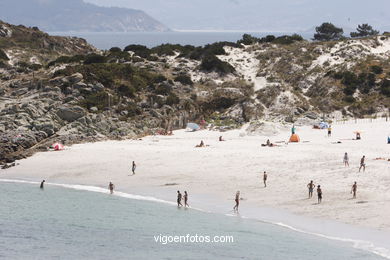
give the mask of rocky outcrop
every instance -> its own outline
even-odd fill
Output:
[[[63,106],[59,108],[56,113],[58,117],[65,121],[72,122],[78,119],[83,117],[85,114],[85,110],[82,108],[78,106],[71,107]]]

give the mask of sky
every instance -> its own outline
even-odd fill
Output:
[[[358,24],[369,23],[381,31],[390,31],[390,0],[264,0],[84,0],[84,1],[104,6],[117,6],[143,10],[172,29],[181,30],[236,30],[272,32],[298,32],[313,31],[315,26],[319,25],[323,22],[330,22],[342,27],[347,31],[353,30]]]

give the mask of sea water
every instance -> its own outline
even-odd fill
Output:
[[[263,259],[267,260],[306,259],[327,260],[338,259],[384,259],[367,251],[352,248],[351,244],[324,239],[296,232],[277,226],[243,218],[238,215],[232,217],[190,209],[178,208],[172,204],[147,201],[124,198],[119,196],[47,185],[43,191],[35,184],[0,182],[0,258],[9,259],[206,259]],[[164,236],[188,236],[228,236],[234,239],[232,243],[171,243],[163,244],[155,239]]]
[[[165,43],[175,44],[201,46],[221,41],[235,42],[241,39],[245,32],[129,32],[125,33],[105,32],[49,32],[50,35],[70,36],[74,36],[83,38],[96,47],[100,49],[108,49],[112,47],[118,47],[123,48],[128,45],[133,44],[140,44],[149,47],[154,47]],[[271,35],[280,36],[284,34],[279,32],[259,33],[254,32],[249,34],[258,37],[263,37],[267,35]],[[302,36],[308,39],[312,36],[304,33]]]

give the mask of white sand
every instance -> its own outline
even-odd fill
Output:
[[[211,131],[186,132],[182,130],[175,132],[174,136],[147,137],[140,141],[111,141],[89,144],[75,145],[64,151],[39,153],[28,159],[19,161],[20,165],[0,172],[0,179],[20,179],[38,181],[45,178],[48,182],[92,185],[106,188],[109,181],[115,182],[117,190],[133,194],[148,195],[174,202],[177,189],[189,191],[192,207],[211,209],[213,203],[220,203],[214,209],[227,212],[232,208],[235,191],[240,190],[242,195],[241,212],[245,213],[245,209],[268,208],[283,209],[294,214],[329,220],[382,230],[387,233],[390,229],[390,162],[383,160],[373,160],[378,157],[390,158],[390,145],[386,143],[390,128],[390,122],[381,121],[372,123],[366,122],[357,124],[333,125],[333,134],[331,138],[326,137],[326,130],[314,130],[309,127],[303,127],[296,129],[303,142],[270,148],[259,146],[269,138],[264,136],[242,136],[243,130],[238,130],[221,133],[227,142],[217,142],[220,133]],[[311,180],[322,186],[324,196],[322,205],[316,205],[316,196],[307,200],[307,183]],[[289,138],[289,130],[270,138],[272,142],[285,141]],[[358,184],[357,200],[351,200],[350,189],[355,180]],[[362,155],[366,155],[366,173],[358,172],[359,162]],[[350,159],[350,168],[345,168],[342,162],[344,152],[348,152]],[[136,176],[129,176],[132,159],[137,162]],[[264,188],[262,182],[262,173],[265,169],[268,173],[268,187]],[[352,140],[355,130],[362,130],[362,140],[357,141]],[[201,148],[193,148],[202,140],[211,147]],[[340,139],[342,144],[332,144]],[[179,184],[171,186],[164,185],[171,183]],[[284,218],[278,215],[279,220]]]

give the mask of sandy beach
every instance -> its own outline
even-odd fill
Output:
[[[154,136],[146,137],[141,140],[112,141],[75,145],[63,151],[39,153],[30,158],[19,161],[16,167],[0,171],[0,178],[39,181],[44,179],[48,182],[57,183],[91,185],[105,188],[111,180],[116,186],[116,190],[128,193],[150,196],[175,202],[176,190],[187,190],[190,195],[190,205],[197,208],[229,213],[234,204],[235,191],[240,190],[242,199],[240,207],[241,214],[262,208],[286,210],[285,220],[290,218],[288,214],[310,217],[319,221],[328,220],[381,231],[388,233],[390,229],[390,170],[390,146],[387,142],[390,123],[383,120],[332,125],[333,132],[331,137],[327,137],[327,131],[314,129],[310,126],[297,127],[297,132],[301,139],[300,143],[285,143],[289,138],[291,130],[287,127],[275,136],[260,135],[248,135],[244,129],[229,131],[223,133],[205,130],[190,132],[183,130],[175,131],[173,136]],[[321,185],[323,192],[323,202],[318,206],[315,193],[312,199],[308,199],[308,191],[306,186],[310,180]],[[366,171],[358,172],[360,157],[366,156]],[[358,185],[357,198],[353,200],[350,191],[354,180]],[[343,153],[348,151],[350,167],[343,167]],[[262,147],[268,138],[279,146],[273,147]],[[263,186],[263,170],[268,172],[267,189]],[[134,159],[137,165],[136,174],[131,176],[131,164]],[[355,136],[353,131],[361,131],[362,140],[352,140]],[[209,146],[204,148],[195,148],[201,139]],[[217,141],[221,134],[226,141],[222,142]],[[387,160],[376,160],[383,157]]]

